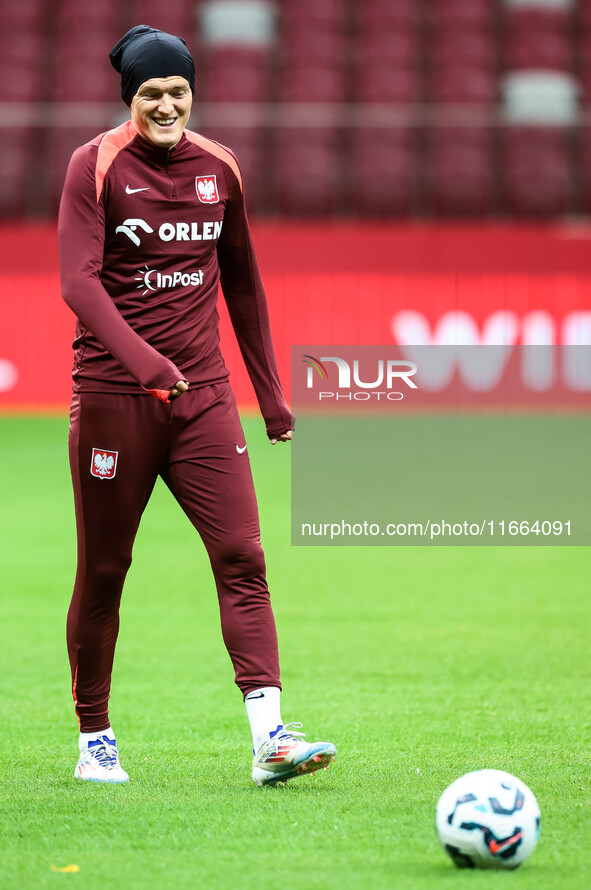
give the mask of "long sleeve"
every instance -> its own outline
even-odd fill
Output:
[[[162,398],[183,376],[174,363],[163,356],[134,331],[122,316],[101,282],[105,233],[105,212],[102,198],[97,202],[94,170],[96,163],[96,145],[90,144],[80,148],[74,153],[68,169],[59,212],[58,233],[62,295],[81,323],[132,376],[145,389]]]
[[[246,215],[242,191],[238,181],[232,172],[228,170],[226,177],[228,200],[225,211],[223,229],[217,248],[222,290],[236,337],[264,419],[268,436],[272,438],[294,427],[294,419],[286,402],[279,378],[273,346],[266,297],[259,271]]]

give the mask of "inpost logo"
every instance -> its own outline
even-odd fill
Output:
[[[378,359],[370,369],[371,360],[364,362],[364,376],[370,379],[361,379],[359,359],[350,361],[338,356],[323,356],[319,358],[309,355],[302,355],[302,361],[308,366],[306,385],[307,389],[317,391],[318,401],[342,400],[364,402],[385,400],[392,401],[401,401],[406,393],[394,388],[404,386],[410,389],[418,389],[417,385],[411,378],[417,373],[417,365],[410,361],[390,359]],[[317,389],[326,381],[326,389]],[[328,388],[332,382],[332,389]]]
[[[146,265],[143,269],[138,269],[138,275],[134,280],[140,282],[137,286],[137,290],[143,290],[142,296],[158,290],[168,290],[178,287],[199,286],[203,284],[204,277],[203,270],[197,270],[196,272],[188,273],[175,272],[170,274],[162,273],[150,268]]]

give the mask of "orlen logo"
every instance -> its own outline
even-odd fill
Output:
[[[137,286],[137,290],[143,290],[142,296],[145,296],[148,292],[153,291],[171,289],[178,287],[199,286],[203,284],[204,277],[203,270],[190,273],[175,272],[171,274],[162,273],[152,269],[150,270],[147,265],[142,269],[138,269],[139,275],[134,280],[140,282]]]
[[[314,389],[314,371],[323,381],[329,378],[329,372],[325,363],[333,363],[337,370],[336,390],[318,392],[318,401],[331,400],[365,401],[386,399],[392,401],[398,401],[404,399],[404,392],[394,391],[394,385],[399,386],[401,382],[411,389],[418,389],[417,385],[411,378],[417,373],[417,365],[411,361],[387,359],[379,359],[371,370],[371,380],[361,380],[358,358],[352,361],[352,365],[342,357],[332,356],[322,356],[318,359],[310,355],[303,355],[302,360],[308,365],[306,389]]]
[[[152,233],[153,229],[142,219],[131,218],[124,221],[124,223],[116,228],[116,233],[123,233],[137,246],[139,246],[141,242],[139,237],[135,233],[138,228],[140,228],[147,233]]]
[[[171,223],[167,222],[162,224],[158,230],[158,236],[163,242],[178,241],[200,241],[217,240],[220,236],[222,228],[222,221],[211,221],[202,223],[196,222],[187,223],[183,222]],[[148,234],[155,232],[150,225],[140,218],[131,218],[125,220],[114,232],[125,234],[136,246],[140,246],[142,240],[135,232],[139,229]]]

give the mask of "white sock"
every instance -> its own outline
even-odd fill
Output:
[[[254,751],[256,752],[259,748],[282,723],[280,708],[280,690],[276,687],[265,687],[251,691],[244,699],[252,734]]]
[[[80,733],[79,738],[79,750],[82,751],[88,746],[88,742],[100,740],[103,736],[107,736],[110,739],[115,740],[115,735],[110,725],[108,728],[97,732],[87,733]]]

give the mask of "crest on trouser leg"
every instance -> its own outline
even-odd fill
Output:
[[[90,469],[91,475],[101,479],[111,479],[115,477],[117,465],[118,455],[118,451],[111,451],[97,448],[93,448]]]

